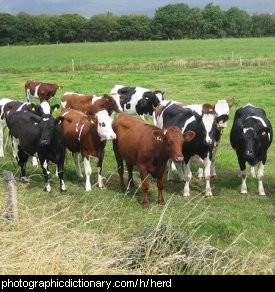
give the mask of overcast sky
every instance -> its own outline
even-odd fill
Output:
[[[0,0],[0,12],[5,12],[15,14],[21,11],[27,12],[31,14],[52,14],[73,13],[77,13],[86,16],[90,16],[109,11],[118,14],[146,14],[152,17],[156,8],[172,3],[185,3],[192,7],[204,7],[207,3],[211,2],[220,6],[223,10],[227,10],[229,7],[236,6],[242,9],[244,9],[251,13],[275,13],[275,0],[186,0],[182,1],[178,0]]]

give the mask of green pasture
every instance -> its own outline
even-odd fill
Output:
[[[68,151],[65,169],[65,181],[68,191],[64,195],[58,192],[58,178],[52,177],[52,192],[48,194],[42,191],[44,184],[40,168],[34,169],[29,162],[27,171],[31,176],[28,185],[17,182],[19,202],[19,222],[14,225],[7,224],[5,216],[5,198],[2,178],[0,182],[0,240],[0,273],[58,273],[63,274],[80,273],[89,274],[104,273],[216,273],[274,273],[275,219],[275,162],[275,147],[273,143],[269,151],[264,181],[267,197],[260,197],[257,193],[257,179],[248,178],[248,196],[239,195],[241,180],[238,176],[238,165],[236,156],[230,145],[229,134],[236,109],[248,103],[264,108],[273,125],[275,125],[275,66],[252,66],[185,68],[169,66],[156,69],[85,71],[59,72],[58,68],[69,65],[72,58],[86,64],[116,64],[143,63],[162,60],[228,60],[232,55],[246,58],[275,57],[274,38],[258,39],[193,40],[158,42],[126,42],[18,47],[0,47],[0,71],[5,68],[6,72],[1,74],[0,96],[25,101],[24,84],[27,79],[32,79],[57,83],[63,86],[51,103],[58,102],[65,91],[73,91],[90,94],[108,93],[115,84],[136,85],[165,91],[165,98],[187,102],[202,103],[235,97],[236,103],[233,108],[228,126],[224,133],[217,161],[217,179],[211,181],[214,197],[210,199],[203,198],[204,182],[195,178],[196,167],[193,168],[193,178],[191,182],[191,197],[187,199],[182,197],[183,184],[177,181],[165,182],[166,207],[158,206],[156,183],[151,178],[150,208],[144,211],[140,205],[142,193],[140,189],[129,190],[127,194],[120,194],[115,160],[111,143],[107,143],[104,165],[104,175],[106,179],[106,190],[99,190],[96,185],[96,167],[92,164],[94,172],[91,179],[94,185],[91,193],[84,192],[84,181],[76,177],[71,156]],[[235,263],[227,269],[215,267],[215,259],[211,263],[200,257],[189,265],[183,270],[180,266],[182,262],[172,257],[176,254],[174,246],[178,234],[185,237],[192,236],[197,247],[207,243],[226,256],[220,260],[226,266],[230,258]],[[132,256],[141,237],[154,233],[159,234],[163,229],[171,235],[171,247],[162,254],[152,243],[144,258],[139,256],[136,265],[126,264],[122,259]],[[19,172],[8,146],[5,159],[0,160],[0,175],[3,170],[11,170],[18,178]],[[136,172],[135,183],[139,187],[139,176]],[[153,258],[163,259],[163,267]],[[174,267],[173,263],[179,261],[179,266]],[[206,255],[211,257],[212,252]]]

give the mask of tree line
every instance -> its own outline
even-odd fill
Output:
[[[100,14],[87,18],[77,14],[47,15],[32,15],[22,12],[15,15],[4,13],[0,13],[0,45],[17,44],[37,44],[81,42],[87,41],[92,42],[114,41],[121,40],[156,40],[179,39],[189,38],[190,39],[200,39],[230,37],[258,37],[275,36],[275,15],[267,14],[257,14],[251,15],[237,7],[233,7],[224,12],[219,6],[210,3],[202,9],[196,8],[190,8],[187,4],[180,3],[178,4],[170,4],[156,9],[154,17],[151,18],[145,15],[123,15],[119,16],[111,13]]]

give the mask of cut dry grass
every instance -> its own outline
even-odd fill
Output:
[[[202,225],[207,214],[207,210],[198,217],[192,218],[192,213],[201,200],[190,211],[189,202],[186,203],[186,215],[183,219],[181,228],[176,230],[171,226],[172,214],[167,218],[167,210],[173,197],[169,200],[161,213],[157,224],[139,232],[132,233],[130,241],[121,237],[119,230],[110,232],[103,231],[110,222],[107,213],[112,211],[107,209],[103,217],[98,216],[95,210],[102,202],[98,201],[98,206],[94,206],[89,209],[84,206],[80,210],[81,218],[77,217],[74,211],[76,201],[57,197],[57,206],[64,206],[56,212],[56,205],[48,204],[31,209],[24,203],[27,192],[21,191],[19,195],[19,222],[12,224],[8,223],[5,217],[4,207],[4,197],[1,193],[2,216],[0,220],[0,274],[257,274],[272,274],[272,268],[269,258],[263,255],[256,258],[252,246],[250,253],[244,258],[238,256],[235,250],[238,246],[239,241],[245,240],[242,234],[223,251],[210,245],[210,238],[204,237],[198,240],[195,235],[197,231]],[[95,221],[102,221],[103,225],[99,228],[89,228]]]

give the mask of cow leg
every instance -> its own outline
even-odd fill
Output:
[[[246,164],[244,160],[242,160],[239,156],[238,159],[239,165],[240,167],[242,180],[241,189],[241,194],[246,195],[247,193],[247,187],[246,183],[247,175]]]
[[[90,177],[92,173],[92,169],[90,164],[90,160],[89,155],[88,157],[84,157],[84,167],[86,179],[85,189],[87,193],[88,192],[91,191],[91,186]]]
[[[32,164],[34,167],[38,167],[38,163],[37,158],[38,157],[34,156],[32,158]]]
[[[202,180],[204,177],[204,169],[200,167],[198,170],[198,175],[197,176],[199,180]]]
[[[204,161],[204,175],[206,182],[206,190],[205,188],[206,193],[205,196],[208,197],[212,197],[213,195],[211,190],[210,181],[210,174],[211,164],[211,160],[209,158],[209,153],[207,157]]]
[[[75,162],[76,173],[78,177],[83,178],[82,170],[81,170],[79,158],[79,153],[73,153],[72,156],[73,154],[74,164]]]
[[[165,201],[163,195],[163,190],[164,186],[163,181],[163,174],[162,176],[157,178],[158,195],[158,204],[163,205],[165,204]]]
[[[26,177],[26,166],[29,155],[22,151],[19,145],[19,149],[18,152],[16,156],[17,161],[20,168],[20,176],[22,181],[24,182],[28,182],[28,179]]]
[[[256,177],[255,167],[251,167],[251,176],[252,178],[256,178],[257,176]]]
[[[46,181],[46,185],[44,189],[45,192],[49,192],[51,191],[51,187],[49,181],[49,177],[48,164],[46,159],[42,157],[39,157],[40,164],[43,172],[45,183]]]
[[[190,167],[190,161],[189,159],[188,163],[183,162],[184,176],[185,184],[184,188],[184,192],[183,196],[185,197],[189,197],[190,195],[190,187],[189,185],[192,177],[192,173]]]
[[[212,153],[212,157],[210,170],[210,174],[212,178],[216,178],[217,177],[215,165],[216,157],[218,149],[218,145],[220,144],[216,145],[216,148],[215,146]]]
[[[4,125],[0,125],[0,158],[4,157],[4,127],[5,129]],[[1,120],[0,123],[2,123]]]
[[[181,182],[185,181],[184,180],[183,166],[182,162],[174,162],[176,168],[178,173],[180,183]]]
[[[14,158],[18,158],[18,154],[19,148],[18,149],[19,144],[19,140],[13,137],[12,138],[12,150]]]
[[[259,195],[264,196],[266,195],[264,190],[263,183],[264,171],[265,163],[264,165],[265,161],[261,161],[258,168],[258,176],[257,174],[258,182],[258,189]]]
[[[172,181],[173,179],[173,163],[171,159],[169,159],[167,163],[168,169],[167,179],[168,181]]]
[[[149,183],[148,178],[148,174],[147,170],[145,166],[139,165],[140,176],[142,185],[143,193],[142,206],[144,208],[148,208],[149,206],[148,197]]]
[[[104,155],[104,151],[100,156],[99,154],[99,158],[97,164],[98,180],[98,185],[100,189],[103,189],[105,187],[103,181],[102,170],[102,166]]]
[[[117,167],[119,175],[120,181],[120,192],[123,192],[123,194],[126,190],[123,177],[124,171],[123,159],[122,158],[119,152],[117,142],[115,139],[113,142],[113,148],[115,155],[117,163]]]
[[[60,190],[61,192],[65,192],[67,191],[66,186],[64,182],[64,178],[63,180],[64,174],[64,162],[65,158],[62,159],[62,160],[57,163],[58,176],[60,181]]]
[[[133,177],[133,165],[132,165],[128,163],[126,163],[126,165],[128,173],[128,187],[134,188],[135,187]]]

